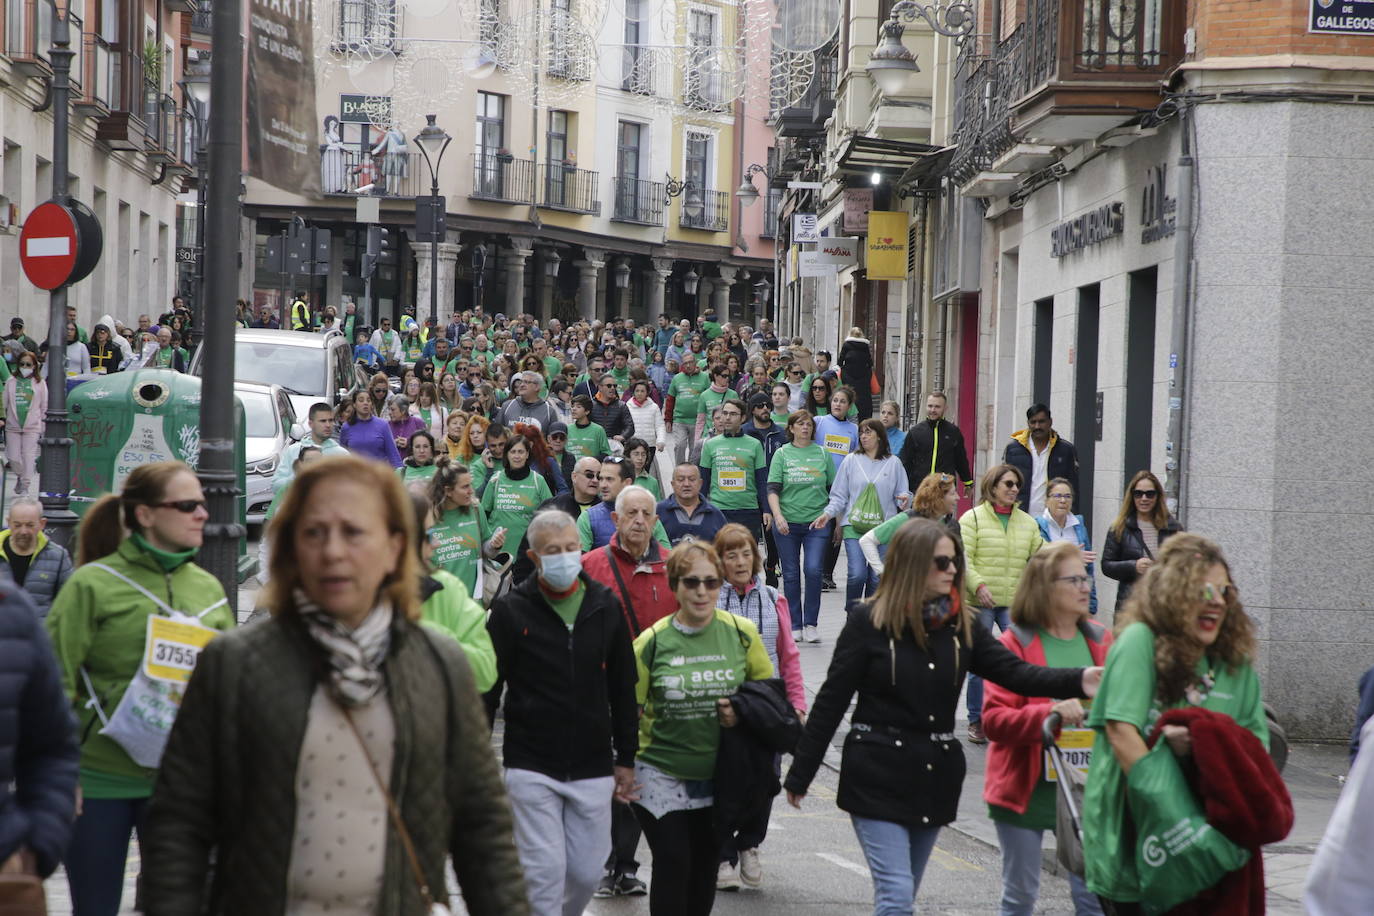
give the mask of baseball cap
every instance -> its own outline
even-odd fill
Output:
[[[20,328],[24,327],[24,322],[22,318],[16,317],[11,320],[10,326],[12,329],[16,328]]]
[[[566,437],[568,433],[568,427],[564,422],[558,421],[550,423],[546,438],[561,434]]]

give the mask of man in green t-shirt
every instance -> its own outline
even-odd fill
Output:
[[[541,336],[533,340],[531,344],[531,353],[539,357],[544,365],[546,378],[550,380],[558,377],[563,369],[563,362],[550,353],[547,340]]]
[[[488,625],[497,665],[496,698],[505,690],[505,731],[502,751],[506,785],[515,824],[515,837],[534,913],[581,912],[590,902],[601,875],[612,824],[611,797],[628,804],[633,784],[638,706],[634,696],[636,669],[631,652],[629,626],[612,591],[583,574],[579,539],[572,518],[561,510],[545,510],[529,524],[529,554],[537,571],[494,602]]]
[[[770,395],[772,406],[771,415],[773,422],[785,427],[791,412],[790,406],[791,396],[790,387],[784,382],[777,382],[772,385]]]
[[[616,379],[618,389],[623,391],[627,388],[630,378],[628,365],[629,355],[624,348],[615,350],[612,359],[612,367],[609,374]]]
[[[610,454],[609,441],[604,428],[591,420],[592,402],[588,395],[580,394],[571,399],[570,411],[573,422],[568,429],[566,451],[579,459],[589,457],[601,460]]]
[[[710,378],[700,370],[695,354],[687,353],[682,357],[680,370],[673,378],[669,385],[664,406],[665,429],[672,437],[674,465],[695,460],[700,450],[696,435],[696,421],[701,408],[701,394],[710,384]]]
[[[771,512],[766,501],[767,485],[765,459],[762,446],[757,439],[742,432],[743,404],[737,399],[724,402],[719,409],[721,434],[704,442],[699,464],[703,480],[709,481],[708,500],[721,510],[728,521],[746,525],[757,541],[762,539],[764,527],[771,525]]]

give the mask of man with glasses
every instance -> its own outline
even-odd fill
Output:
[[[513,385],[518,396],[508,401],[502,409],[498,418],[506,427],[513,428],[518,423],[526,423],[537,426],[542,433],[559,420],[556,409],[539,396],[544,382],[538,372],[528,371],[518,374]]]
[[[899,453],[899,459],[906,470],[910,489],[913,493],[925,477],[933,473],[949,474],[966,489],[972,488],[973,480],[964,438],[960,429],[944,418],[947,407],[947,397],[942,391],[932,391],[925,400],[926,418],[908,431]]]
[[[591,551],[607,545],[616,529],[613,511],[620,493],[634,483],[634,467],[628,459],[609,458],[601,463],[598,478],[598,490],[601,502],[586,510],[578,519],[577,524],[583,551]],[[652,530],[653,538],[659,542],[665,550],[671,547],[666,531],[660,521],[655,521]]]
[[[582,458],[574,464],[568,476],[571,488],[556,495],[540,504],[535,511],[536,515],[548,509],[555,509],[566,513],[570,518],[579,519],[586,511],[600,503],[600,478],[601,463],[594,458]],[[522,581],[535,572],[535,565],[528,556],[529,544],[527,534],[514,555],[515,560],[512,569],[513,581]]]
[[[611,795],[628,804],[634,782],[638,716],[634,691],[637,674],[622,606],[613,591],[583,573],[577,531],[572,518],[559,510],[537,513],[528,527],[529,557],[538,570],[493,603],[488,626],[497,662],[497,683],[489,695],[499,701],[504,685],[506,697],[503,761],[516,838],[533,913],[581,913],[593,896],[611,845]]]
[[[771,526],[771,511],[766,501],[767,487],[767,466],[762,445],[758,439],[744,434],[742,427],[744,407],[737,399],[721,403],[719,410],[720,434],[704,442],[699,464],[701,479],[709,481],[708,499],[723,513],[727,521],[746,525],[757,542],[762,540],[764,528]]]
[[[1020,470],[1028,485],[1022,488],[1019,499],[1022,508],[1033,517],[1039,517],[1046,507],[1046,489],[1048,481],[1055,478],[1063,478],[1069,482],[1075,495],[1072,510],[1077,514],[1079,485],[1078,470],[1079,464],[1075,446],[1055,433],[1049,407],[1042,403],[1035,403],[1026,412],[1028,428],[1013,433],[1004,453],[1004,461]]]
[[[374,331],[369,342],[381,355],[383,363],[383,370],[388,376],[399,377],[400,371],[400,365],[403,355],[401,335],[392,328],[390,316],[385,316],[380,319],[378,330]]]
[[[594,399],[600,389],[600,383],[605,372],[606,362],[604,356],[598,354],[587,358],[587,372],[576,380],[573,391],[574,396],[583,394]]]
[[[598,393],[592,400],[591,420],[603,428],[609,440],[618,444],[614,447],[618,452],[620,443],[633,434],[634,426],[632,417],[627,406],[619,399],[617,382],[611,373],[605,373],[598,382]]]

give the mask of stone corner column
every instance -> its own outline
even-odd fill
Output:
[[[502,252],[502,266],[506,273],[505,282],[505,303],[502,310],[508,319],[524,311],[525,289],[525,270],[527,261],[533,253],[532,244],[519,244],[530,240],[512,238],[513,247]]]
[[[740,269],[735,266],[719,265],[718,269],[719,277],[714,280],[712,291],[712,305],[716,314],[716,320],[722,324],[729,321],[729,300],[730,290]]]
[[[673,262],[669,259],[653,258],[652,267],[643,273],[649,284],[648,300],[646,304],[647,317],[650,322],[655,322],[659,314],[667,314],[666,287],[667,279],[671,276]]]
[[[600,272],[605,266],[605,250],[584,248],[584,259],[573,262],[580,272],[577,302],[580,316],[589,321],[597,317],[599,296],[598,298]]]

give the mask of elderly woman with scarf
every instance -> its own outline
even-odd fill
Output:
[[[386,466],[352,456],[317,460],[300,472],[273,521],[272,573],[265,599],[273,618],[214,639],[201,654],[160,767],[144,840],[145,911],[149,914],[331,912],[352,914],[430,912],[435,897],[446,904],[445,865],[451,859],[470,914],[529,914],[505,793],[471,668],[459,645],[420,626],[419,573],[414,514],[402,486]]]

